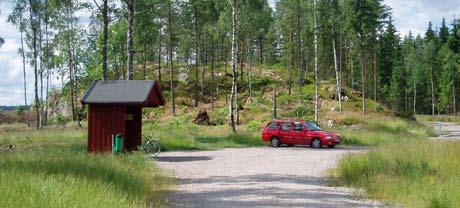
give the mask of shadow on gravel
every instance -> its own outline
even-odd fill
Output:
[[[293,151],[297,150],[306,151],[304,150],[319,151],[324,151],[335,152],[339,151],[348,150],[352,151],[356,150],[360,151],[361,150],[368,150],[369,148],[368,146],[358,145],[339,145],[333,148],[324,147],[317,149],[311,148],[310,146],[306,145],[299,145],[291,146],[283,145],[279,147],[277,147],[278,149],[289,150],[293,150]]]
[[[230,207],[234,208],[253,207],[366,207],[370,205],[365,202],[357,201],[352,198],[345,192],[335,188],[328,186],[328,181],[324,179],[312,177],[304,177],[289,175],[283,175],[263,174],[261,175],[256,175],[232,177],[213,177],[197,179],[189,179],[179,180],[179,184],[195,185],[206,184],[209,188],[205,190],[179,191],[174,193],[169,197],[169,201],[174,202],[172,207]]]
[[[213,157],[203,156],[186,156],[188,157],[180,156],[159,156],[157,159],[157,161],[166,162],[187,162],[198,161],[202,161],[211,160],[212,158]]]

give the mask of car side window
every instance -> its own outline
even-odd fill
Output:
[[[302,131],[303,130],[303,126],[302,123],[295,123],[295,130],[298,131]]]
[[[269,124],[268,124],[267,128],[271,130],[275,130],[279,128],[279,123],[273,122]]]
[[[281,130],[287,131],[291,130],[292,126],[292,124],[290,123],[282,123],[281,128]]]

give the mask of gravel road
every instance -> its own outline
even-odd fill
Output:
[[[439,136],[435,137],[430,138],[430,139],[443,141],[444,140],[451,140],[460,141],[460,125],[458,124],[443,122],[429,122],[427,123],[430,127],[431,125],[438,135]]]
[[[328,169],[334,167],[340,158],[347,154],[365,151],[359,148],[339,146],[333,149],[324,148],[317,150],[307,147],[284,147],[276,148],[266,147],[256,148],[226,149],[214,151],[186,151],[161,153],[157,161],[158,165],[164,169],[171,171],[179,183],[175,192],[168,197],[171,207],[195,207],[199,208],[212,207],[220,208],[225,207],[237,208],[242,207],[374,207],[380,205],[376,202],[357,199],[355,191],[347,188],[329,186],[329,182],[326,178]]]

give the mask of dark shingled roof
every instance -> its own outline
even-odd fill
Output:
[[[153,80],[107,80],[103,81],[93,81],[93,82],[85,94],[81,102],[84,104],[137,104],[147,106],[153,106],[164,105],[164,99],[162,94],[157,82]],[[154,99],[155,103],[151,103],[150,96],[153,92]]]

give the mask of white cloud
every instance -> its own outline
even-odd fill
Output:
[[[395,22],[396,28],[400,31],[401,35],[407,35],[411,30],[414,35],[419,34],[424,35],[428,25],[429,21],[432,21],[435,30],[439,27],[444,16],[449,25],[454,17],[460,17],[460,5],[458,0],[442,0],[444,1],[430,0],[384,0],[384,3],[392,8],[393,15]]]

